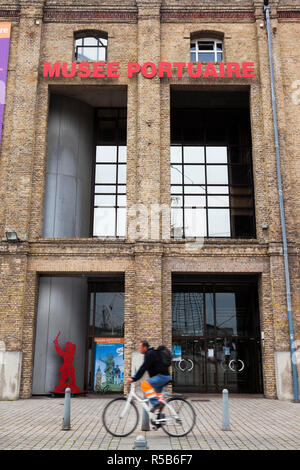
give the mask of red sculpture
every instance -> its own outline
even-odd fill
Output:
[[[63,357],[64,361],[63,365],[58,369],[61,374],[59,384],[55,388],[55,393],[64,393],[66,388],[70,388],[72,393],[78,393],[82,392],[78,386],[76,386],[75,379],[75,371],[73,365],[74,357],[76,349],[76,345],[70,342],[67,342],[64,350],[61,349],[58,343],[58,338],[61,334],[60,330],[56,338],[53,342],[56,350],[59,355]],[[66,382],[68,378],[70,381]]]

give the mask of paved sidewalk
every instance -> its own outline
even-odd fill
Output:
[[[68,431],[61,431],[63,412],[63,398],[34,398],[27,400],[20,400],[13,402],[0,402],[0,450],[16,449],[37,450],[78,449],[85,450],[90,449],[131,450],[136,434],[145,434],[147,439],[150,450],[158,450],[171,449],[180,450],[199,449],[234,450],[261,449],[300,449],[300,404],[270,400],[258,397],[229,396],[231,431],[221,431],[222,415],[222,396],[197,396],[190,397],[197,413],[197,420],[193,432],[182,438],[170,438],[161,430],[142,433],[139,426],[133,434],[125,438],[115,438],[106,433],[101,420],[102,409],[107,402],[107,398],[80,397],[71,399],[71,421],[72,429]]]

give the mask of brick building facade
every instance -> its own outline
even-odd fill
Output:
[[[124,299],[124,378],[130,373],[131,355],[141,338],[155,345],[174,343],[174,292],[186,292],[178,299],[192,299],[190,284],[196,285],[197,299],[214,298],[214,322],[218,316],[218,294],[233,293],[242,280],[247,289],[253,284],[256,298],[250,315],[258,316],[253,331],[241,335],[246,344],[254,344],[253,354],[237,348],[238,333],[230,332],[231,352],[238,350],[237,360],[244,355],[245,370],[254,361],[255,367],[246,381],[250,386],[233,387],[233,391],[259,392],[270,398],[293,398],[290,350],[271,100],[267,37],[262,0],[191,1],[181,0],[91,0],[87,2],[78,0],[0,0],[0,21],[11,22],[11,36],[2,140],[0,152],[0,264],[0,335],[7,352],[22,351],[20,397],[29,398],[33,392],[33,381],[45,373],[46,364],[37,367],[37,351],[46,340],[48,364],[52,359],[52,341],[62,327],[59,319],[52,325],[55,308],[48,310],[47,323],[36,324],[42,308],[41,285],[61,279],[62,284],[79,280],[87,284],[119,282]],[[207,106],[220,132],[225,123],[224,112],[248,113],[251,138],[251,163],[254,229],[245,236],[211,236],[207,227],[203,243],[193,245],[193,240],[165,233],[161,216],[158,230],[151,225],[153,208],[170,206],[170,145],[186,148],[174,136],[171,124],[183,108],[204,110]],[[68,196],[59,194],[53,202],[50,176],[57,173],[51,171],[54,142],[63,126],[56,130],[53,116],[58,112],[62,123],[65,111],[69,120],[76,115],[77,130],[63,137],[72,144],[81,129],[87,142],[80,154],[94,151],[87,146],[93,139],[84,128],[80,115],[87,123],[91,112],[103,117],[102,109],[126,109],[126,142],[117,141],[116,146],[127,147],[126,168],[127,236],[93,236],[90,227],[65,231],[61,228],[73,206],[63,205]],[[287,232],[295,340],[300,339],[299,214],[300,197],[297,185],[300,174],[300,113],[298,51],[300,47],[300,0],[271,0],[271,19],[284,200]],[[224,62],[254,62],[255,77],[190,78],[184,69],[182,77],[145,78],[140,74],[128,78],[127,63],[191,62],[191,44],[199,38],[220,40]],[[107,41],[107,61],[120,63],[118,78],[43,77],[44,62],[68,62],[68,71],[74,59],[76,33],[97,30]],[[214,335],[193,332],[189,343],[187,331],[178,342],[194,361],[194,369],[203,363],[203,379],[179,378],[182,387],[194,391],[220,391],[222,385],[239,384],[239,375],[232,379],[221,367],[224,358],[215,353],[225,347],[224,336],[214,323]],[[78,326],[75,336],[82,345],[82,376],[87,377],[90,358],[86,348],[88,334]],[[91,288],[80,298],[83,326],[98,288]],[[4,233],[9,230],[17,231],[20,242],[8,244]],[[68,295],[71,302],[82,288],[72,283]],[[197,354],[189,348],[198,336],[202,342]],[[138,216],[140,236],[134,236],[128,228],[136,223]],[[75,150],[66,151],[64,146],[59,155],[60,162]],[[54,202],[61,205],[61,214],[51,213]],[[91,196],[81,213],[91,213]],[[80,187],[80,176],[76,173],[76,189]],[[214,389],[217,374],[220,388]],[[207,226],[212,227],[213,219],[208,219]],[[48,327],[52,334],[43,336]],[[75,204],[75,220],[79,209]],[[82,379],[81,387],[89,385]],[[183,307],[185,313],[193,308]]]

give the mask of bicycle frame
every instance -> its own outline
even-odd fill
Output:
[[[148,404],[148,400],[147,398],[143,399],[138,396],[135,392],[135,384],[133,383],[132,382],[130,392],[127,398],[126,404],[123,410],[120,415],[120,418],[123,418],[127,411],[132,399],[136,399],[137,401],[140,405],[147,413],[149,417],[156,414],[150,412],[150,407]],[[179,419],[181,419],[179,417],[171,405],[166,402],[164,403],[165,407],[166,407],[170,409],[172,418]],[[162,421],[166,422],[166,418],[157,419],[155,415],[155,421],[158,424],[161,420]]]

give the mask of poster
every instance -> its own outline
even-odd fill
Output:
[[[5,100],[6,88],[7,72],[9,51],[10,39],[11,23],[0,22],[0,145],[1,147],[2,131],[3,120]]]
[[[108,391],[113,391],[115,392],[123,390],[124,378],[124,338],[94,338],[94,381],[93,388],[95,392]]]
[[[182,354],[181,345],[172,344],[172,360],[175,361],[180,361],[182,358]]]

